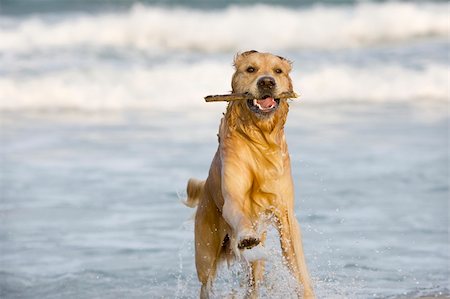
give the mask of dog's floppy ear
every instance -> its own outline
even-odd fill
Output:
[[[287,63],[287,67],[289,73],[292,69],[293,62],[281,56],[276,56],[285,63]]]
[[[248,56],[254,53],[259,53],[258,51],[254,50],[248,50],[250,51],[246,51],[241,53],[237,53],[234,59],[234,64],[233,64],[236,68],[237,63],[240,58],[243,58]]]
[[[258,53],[258,51],[254,50],[248,50],[250,51],[246,51],[240,54],[241,55],[244,57],[254,53]]]
[[[293,62],[281,56],[276,56],[281,59],[281,60],[286,62],[292,66]]]

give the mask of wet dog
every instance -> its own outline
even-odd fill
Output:
[[[216,275],[218,264],[225,259],[245,257],[247,252],[254,250],[263,244],[266,236],[265,228],[269,218],[274,223],[279,233],[283,257],[295,277],[303,287],[298,289],[298,295],[304,298],[315,298],[304,258],[300,229],[294,213],[294,190],[289,155],[284,132],[284,127],[288,112],[288,104],[286,100],[277,98],[281,93],[293,91],[292,83],[290,78],[291,64],[287,59],[267,53],[260,53],[256,51],[247,51],[236,56],[234,62],[235,72],[232,78],[232,93],[250,93],[254,98],[250,100],[230,102],[219,128],[219,146],[211,165],[208,177],[205,181],[190,179],[188,183],[186,204],[192,207],[198,206],[195,218],[195,252],[197,272],[201,285],[200,298],[208,298],[211,291],[211,285]],[[248,297],[257,297],[258,285],[263,278],[264,268],[264,261],[261,259],[249,261],[250,267]]]

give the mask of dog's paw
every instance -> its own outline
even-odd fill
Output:
[[[259,239],[255,237],[246,237],[242,239],[241,239],[239,243],[238,244],[238,248],[242,250],[243,249],[250,249],[256,246],[260,243],[260,239]]]

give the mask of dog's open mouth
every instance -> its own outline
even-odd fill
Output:
[[[269,113],[274,111],[278,108],[280,100],[273,97],[269,95],[264,95],[261,99],[257,99],[247,100],[247,104],[251,111],[255,112],[256,113]]]

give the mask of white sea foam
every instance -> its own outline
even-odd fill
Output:
[[[331,65],[313,72],[303,74],[298,77],[298,85],[305,99],[310,99],[316,101],[340,101],[344,100],[365,102],[366,101],[372,102],[376,101],[380,102],[409,101],[444,101],[448,99],[449,93],[448,79],[450,74],[448,67],[438,64],[431,64],[423,68],[417,69],[407,68],[396,65],[379,65],[366,68],[351,67],[346,65]]]
[[[242,255],[244,259],[248,262],[251,262],[259,260],[263,260],[267,259],[268,255],[268,253],[265,247],[260,244],[250,249],[246,249],[242,251]]]
[[[64,70],[46,73],[38,76],[18,77],[0,77],[0,110],[41,109],[117,110],[135,108],[172,110],[183,108],[204,106],[203,97],[209,94],[226,93],[230,91],[230,79],[233,71],[231,65],[213,60],[205,60],[200,62],[180,64],[171,62],[154,68],[139,67],[130,69],[114,68],[110,66],[94,66],[87,70]],[[416,69],[392,65],[376,65],[364,68],[353,67],[348,65],[330,64],[313,70],[293,71],[292,76],[295,89],[302,95],[302,100],[310,102],[349,101],[369,102],[382,101],[444,101],[448,99],[449,90],[448,81],[449,71],[447,67],[439,64],[431,64],[420,69]]]
[[[449,33],[447,3],[392,2],[378,3],[362,2],[352,6],[324,6],[318,5],[306,8],[287,8],[263,5],[244,7],[232,6],[226,9],[209,11],[180,8],[165,8],[152,6],[136,5],[126,12],[66,16],[58,20],[44,16],[36,16],[25,18],[2,18],[0,25],[0,52],[29,52],[40,50],[79,47],[100,47],[129,48],[149,51],[186,50],[203,52],[234,51],[251,48],[268,50],[316,48],[326,49],[355,47],[409,40],[426,37],[437,37],[446,38]]]

